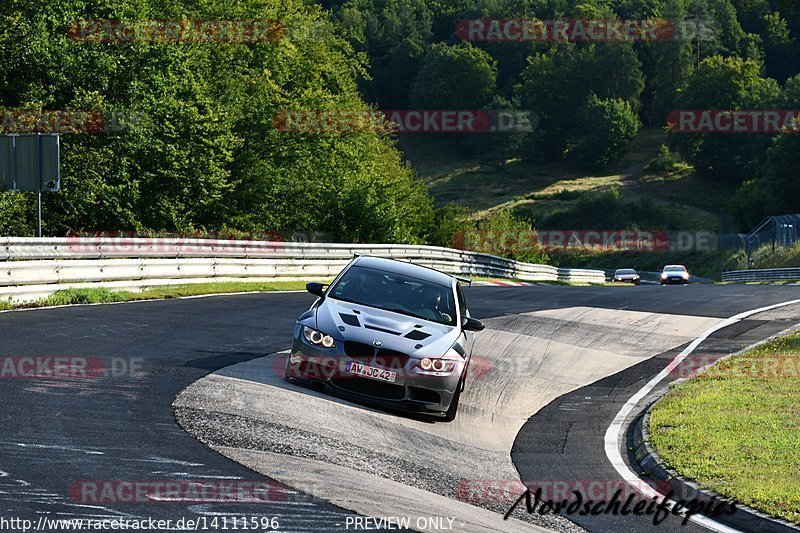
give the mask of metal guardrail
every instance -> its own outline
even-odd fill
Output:
[[[800,268],[779,268],[775,269],[758,269],[722,272],[722,281],[733,282],[762,281],[787,281],[796,280],[800,281]]]
[[[40,298],[65,287],[105,286],[117,288],[140,288],[146,286],[192,282],[232,280],[265,280],[308,279],[333,277],[358,253],[410,261],[452,274],[520,279],[527,281],[554,281],[602,283],[606,280],[602,270],[570,269],[515,261],[491,255],[441,247],[404,245],[375,245],[186,239],[80,237],[68,238],[28,238],[0,237],[0,299],[23,301]]]

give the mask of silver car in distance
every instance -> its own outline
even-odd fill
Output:
[[[660,281],[661,285],[672,284],[674,283],[687,285],[689,283],[690,275],[688,271],[684,265],[666,265],[663,270],[660,277]]]
[[[307,290],[318,297],[310,309],[300,316],[295,326],[293,346],[287,362],[285,374],[287,379],[322,390],[390,409],[432,415],[450,421],[455,420],[461,393],[464,389],[474,343],[474,332],[484,330],[484,324],[470,316],[459,281],[470,282],[438,271],[404,262],[360,255],[352,261],[328,287],[319,283],[308,283]]]

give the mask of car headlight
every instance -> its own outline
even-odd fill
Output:
[[[689,278],[689,274],[687,273],[683,273],[682,276],[683,278],[688,280]]]
[[[662,273],[661,276],[662,279],[666,279],[668,278],[668,274],[666,273]]]
[[[417,363],[416,368],[420,369],[425,372],[450,373],[455,369],[456,362],[438,358],[423,358]]]
[[[320,345],[326,348],[331,348],[335,346],[334,340],[332,337],[314,329],[310,328],[306,326],[303,326],[303,335],[306,340],[311,343],[316,345]]]

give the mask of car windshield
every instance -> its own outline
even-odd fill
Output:
[[[348,270],[328,293],[331,298],[394,312],[450,326],[456,326],[455,301],[450,287],[391,272],[355,266]]]
[[[632,269],[621,269],[616,271],[616,275],[635,275],[636,271]]]
[[[669,267],[665,267],[664,272],[685,272],[685,267],[681,266],[667,266]]]

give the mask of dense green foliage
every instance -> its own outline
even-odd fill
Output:
[[[454,109],[530,110],[538,119],[532,132],[456,136],[463,150],[500,165],[513,160],[564,162],[584,168],[602,168],[617,164],[641,125],[663,127],[670,112],[677,109],[800,109],[800,11],[779,0],[558,0],[308,0],[216,2],[209,0],[64,0],[57,2],[7,0],[0,5],[0,108],[88,110],[129,117],[121,130],[102,134],[72,133],[62,135],[62,192],[45,197],[45,233],[57,236],[71,230],[106,229],[186,231],[224,229],[283,232],[324,231],[346,241],[439,242],[445,225],[454,223],[453,209],[435,212],[429,196],[387,133],[344,132],[304,133],[280,131],[273,118],[285,110]],[[792,135],[673,133],[669,148],[702,175],[740,187],[734,205],[743,228],[764,215],[800,210],[798,140]],[[657,42],[464,42],[457,30],[461,21],[476,18],[506,19],[519,17],[587,19],[664,18],[675,23],[680,37]],[[287,31],[282,39],[264,43],[81,42],[68,38],[69,23],[82,19],[254,19],[277,19]],[[35,212],[32,195],[0,193],[0,234],[32,234]]]
[[[391,139],[370,133],[300,134],[276,130],[272,119],[283,110],[368,109],[361,99],[355,79],[366,71],[363,61],[335,31],[320,7],[300,0],[277,3],[254,0],[234,3],[131,0],[38,2],[33,0],[11,0],[0,4],[0,106],[5,108],[86,110],[121,113],[133,117],[121,131],[108,134],[75,133],[62,135],[62,192],[45,196],[45,233],[55,235],[78,229],[183,230],[231,227],[248,230],[293,231],[328,231],[341,240],[384,241],[422,241],[431,222],[432,208],[427,193],[401,158]],[[82,42],[67,38],[68,23],[81,19],[253,19],[277,19],[289,30],[281,41],[261,43]],[[19,234],[32,231],[32,199],[4,192],[0,197],[1,231]]]
[[[414,84],[411,99],[413,107],[424,109],[479,109],[489,103],[494,94],[496,79],[496,67],[489,54],[468,44],[460,46],[449,46],[445,44],[434,44],[421,61],[421,67]]]
[[[622,154],[630,141],[635,137],[638,130],[638,119],[629,102],[618,98],[601,99],[592,94],[579,114],[577,122],[579,129],[583,134],[577,137],[577,142],[571,153],[577,161],[591,167],[600,166],[605,166],[619,158]]]
[[[365,96],[380,107],[420,104],[412,98],[416,84],[431,88],[430,63],[439,62],[444,50],[483,49],[492,59],[479,62],[497,65],[494,107],[498,101],[536,112],[540,120],[537,130],[520,139],[519,135],[496,136],[482,146],[478,140],[461,139],[466,150],[474,150],[500,161],[516,157],[547,162],[567,159],[586,167],[603,167],[618,160],[641,124],[665,127],[669,112],[680,109],[800,109],[800,44],[800,13],[795,3],[776,0],[634,0],[571,2],[548,0],[338,0],[322,3],[331,9],[351,44],[370,58],[370,75],[360,79]],[[734,211],[743,227],[766,214],[800,210],[800,195],[785,193],[792,190],[786,180],[800,172],[800,159],[780,156],[791,153],[792,138],[777,133],[729,134],[674,133],[669,146],[704,176],[742,186]],[[626,19],[659,18],[672,21],[680,38],[632,43],[477,42],[466,47],[457,31],[460,20],[475,18],[508,19],[517,17],[538,18]],[[449,100],[451,109],[462,105],[466,71],[439,70],[437,106]]]

